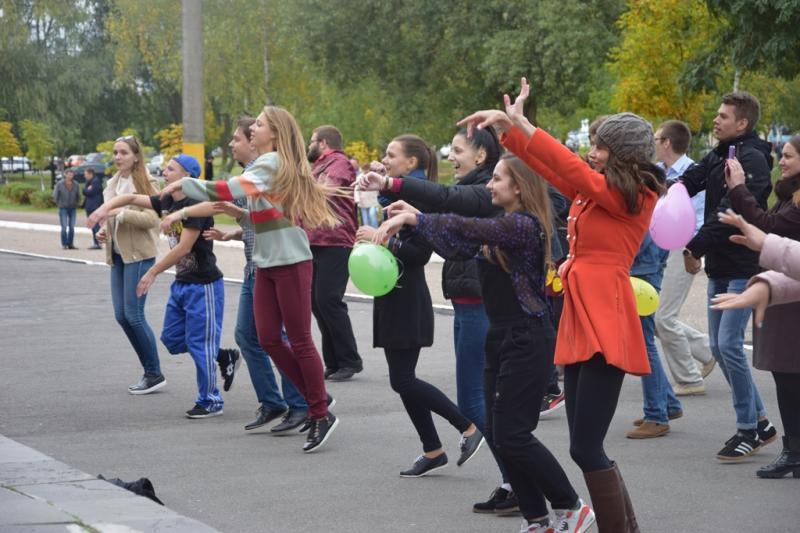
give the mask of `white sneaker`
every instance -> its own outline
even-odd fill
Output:
[[[673,387],[674,392],[676,396],[689,396],[706,395],[706,390],[704,384],[700,382],[700,384],[691,385],[677,384]]]
[[[584,503],[582,499],[579,499],[579,508],[575,510],[567,509],[553,509],[555,517],[555,522],[554,531],[558,533],[581,533],[587,531],[591,525],[595,522],[595,515],[591,508]]]
[[[520,531],[519,533],[555,533],[551,523],[549,522],[545,525],[538,523],[529,524],[527,520],[523,519]]]

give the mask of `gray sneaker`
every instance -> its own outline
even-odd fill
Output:
[[[159,390],[167,384],[165,377],[161,374],[154,376],[145,374],[138,383],[129,387],[128,392],[134,395],[145,395]]]

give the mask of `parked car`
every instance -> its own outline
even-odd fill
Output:
[[[3,157],[1,163],[3,172],[26,172],[32,170],[32,166],[30,161],[27,157],[17,156],[12,157]]]
[[[75,154],[69,156],[65,162],[65,167],[75,167],[81,165],[85,161],[86,155],[81,155]]]
[[[153,156],[150,160],[147,165],[147,169],[151,175],[156,176],[162,176],[162,169],[164,162],[164,155],[159,153]]]
[[[97,163],[109,161],[111,157],[108,152],[93,152],[95,153],[90,153],[85,156],[84,163],[88,162]]]

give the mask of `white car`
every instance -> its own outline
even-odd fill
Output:
[[[27,157],[15,156],[11,158],[3,157],[1,162],[3,172],[24,172],[32,170],[32,166],[30,161]]]
[[[147,165],[147,168],[151,175],[156,176],[160,176],[162,173],[162,169],[164,162],[164,158],[163,154],[157,154],[152,157]]]

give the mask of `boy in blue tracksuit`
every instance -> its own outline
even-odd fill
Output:
[[[186,412],[187,417],[193,419],[206,418],[223,414],[223,401],[216,383],[216,362],[220,349],[220,339],[224,306],[223,274],[217,267],[212,242],[203,238],[202,232],[214,226],[213,217],[185,217],[173,224],[162,224],[162,230],[167,236],[171,251],[154,264],[142,277],[137,287],[137,295],[146,294],[158,274],[174,266],[177,275],[171,286],[165,314],[161,341],[171,354],[188,352],[193,358],[196,368],[198,395],[193,408]],[[117,196],[99,209],[104,217],[109,210],[131,204],[154,209],[159,215],[178,212],[185,213],[184,208],[197,203],[179,191],[165,197],[128,194]],[[170,160],[163,171],[168,184],[185,176],[200,177],[200,165],[194,157],[182,154]]]

